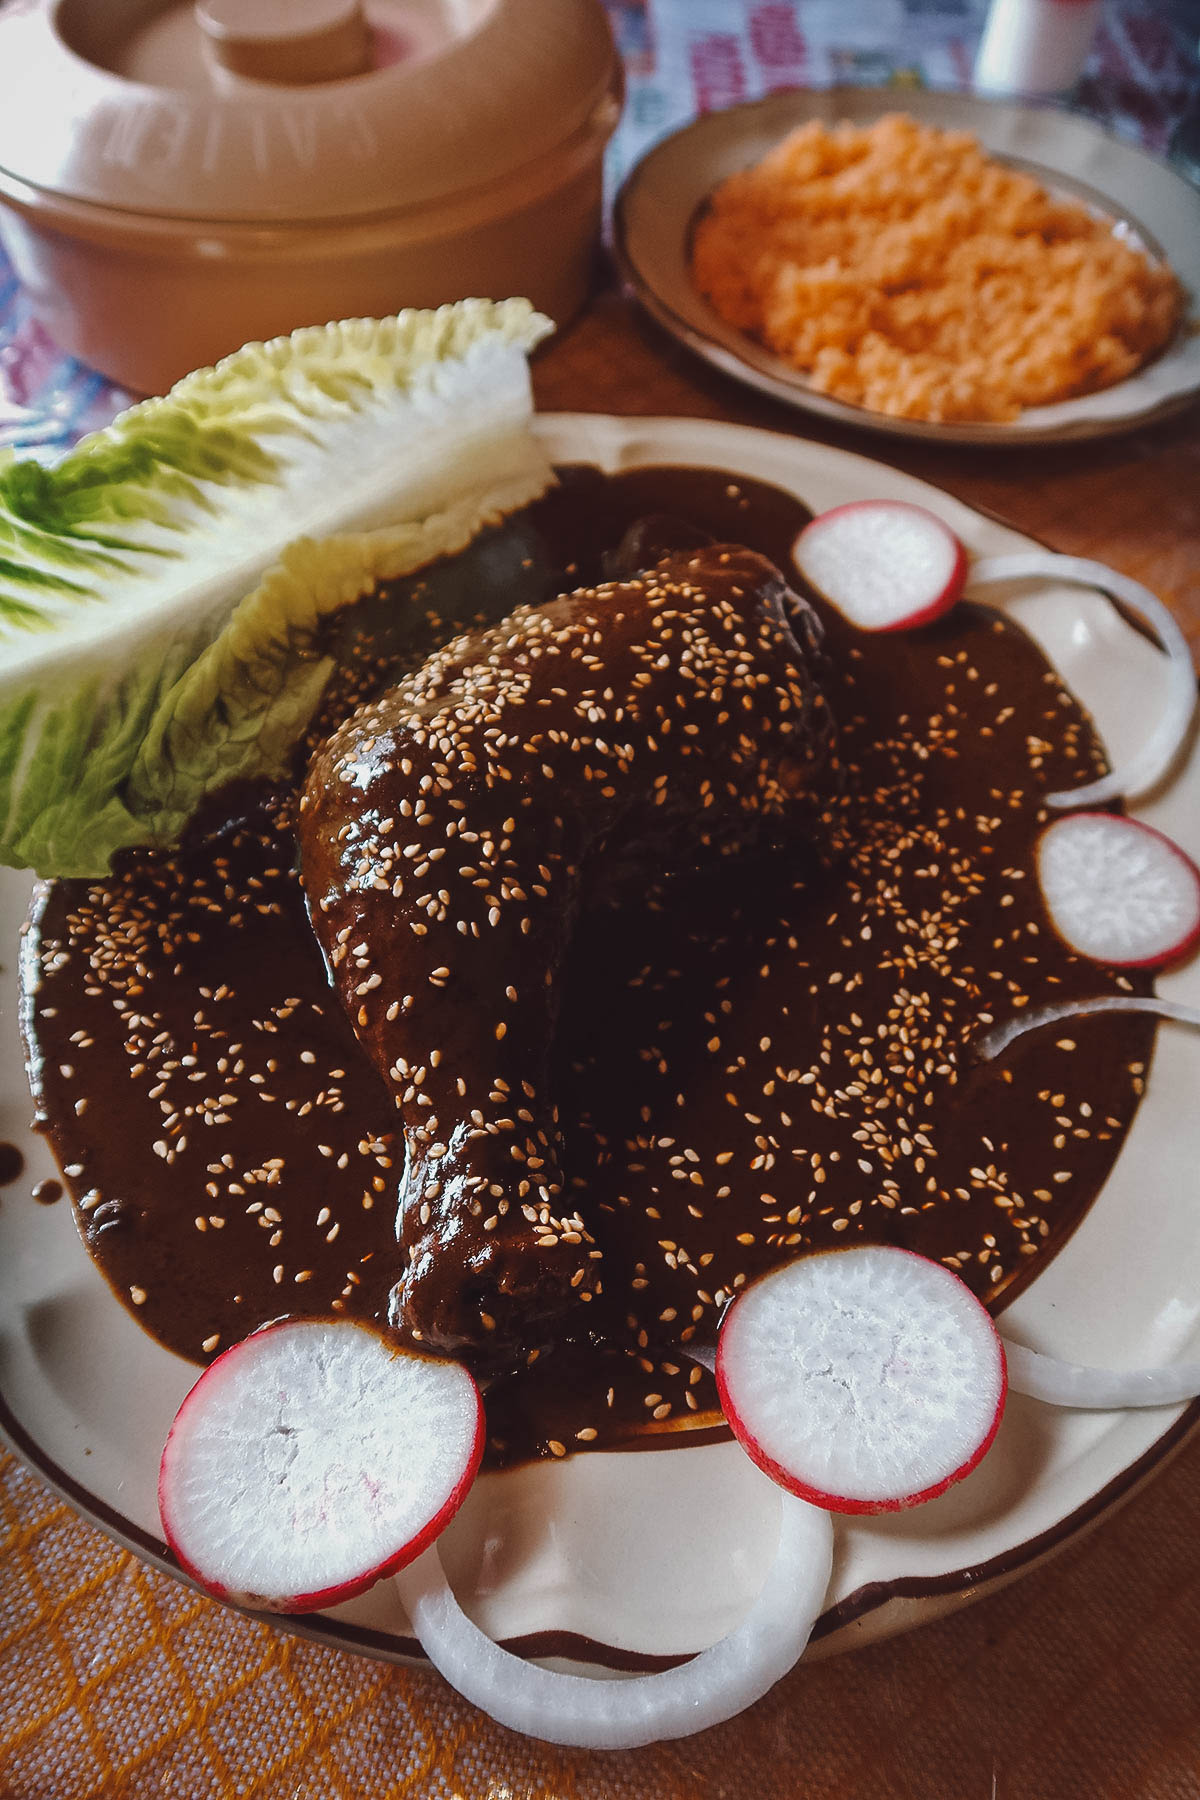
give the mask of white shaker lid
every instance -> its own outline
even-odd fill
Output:
[[[585,127],[619,84],[615,49],[599,0],[264,0],[158,0],[14,0],[0,9],[0,194],[36,206],[39,194],[129,212],[185,219],[299,224],[411,209],[498,182],[547,156]]]

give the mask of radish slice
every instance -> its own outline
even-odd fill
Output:
[[[1057,1406],[1105,1410],[1175,1405],[1200,1395],[1200,1362],[1194,1361],[1137,1370],[1117,1371],[1066,1362],[1005,1340],[1005,1347],[1011,1390]]]
[[[1043,896],[1055,927],[1070,948],[1095,960],[1119,966],[1155,967],[1186,954],[1200,939],[1200,871],[1173,841],[1139,821],[1104,813],[1076,813],[1058,820],[1043,832],[1037,848],[1037,870]]]
[[[995,582],[1056,580],[1091,587],[1122,603],[1153,630],[1168,658],[1166,689],[1156,726],[1136,753],[1106,776],[1072,790],[1053,793],[1046,797],[1048,806],[1071,807],[1101,804],[1119,796],[1146,792],[1169,770],[1189,733],[1197,703],[1197,679],[1187,641],[1169,609],[1152,592],[1133,579],[1092,560],[1037,550],[981,559],[970,568],[970,592]]]
[[[550,1742],[592,1749],[625,1749],[692,1734],[727,1720],[763,1696],[800,1658],[823,1603],[832,1566],[833,1530],[829,1514],[786,1495],[782,1498],[780,1539],[774,1563],[751,1610],[729,1635],[687,1662],[669,1670],[623,1680],[605,1680],[545,1670],[501,1649],[465,1616],[446,1581],[435,1546],[396,1578],[400,1595],[426,1657],[461,1694],[504,1726]]]
[[[985,1034],[973,1044],[973,1053],[982,1060],[993,1060],[1007,1050],[1011,1044],[1023,1035],[1074,1019],[1104,1012],[1147,1013],[1190,1026],[1200,1026],[1200,1008],[1150,995],[1144,996],[1107,994],[1075,1002],[1063,1002],[1021,1013]]]
[[[176,1416],[161,1461],[158,1495],[164,1532],[183,1569],[212,1594],[244,1606],[286,1612],[306,1611],[346,1599],[417,1556],[451,1519],[472,1484],[484,1443],[483,1409],[474,1380],[462,1366],[400,1349],[366,1326],[349,1321],[283,1321],[252,1334],[215,1361],[194,1385]]]
[[[881,500],[852,502],[832,508],[813,519],[800,534],[792,552],[798,568],[813,587],[855,626],[870,631],[892,631],[924,624],[948,610],[962,593],[967,573],[967,555],[960,541],[938,517],[921,507],[904,502]]]
[[[961,1280],[941,1265],[899,1248],[876,1246],[812,1254],[774,1271],[743,1291],[724,1317],[718,1341],[716,1375],[727,1422],[754,1462],[791,1492],[838,1512],[889,1512],[933,1498],[974,1468],[993,1441],[1003,1409],[1006,1383],[1003,1350],[989,1314]]]

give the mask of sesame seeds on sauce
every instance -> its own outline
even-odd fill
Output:
[[[232,831],[207,853],[152,860],[120,879],[52,884],[37,901],[25,950],[26,987],[36,986],[33,1035],[44,1056],[35,1087],[87,1241],[118,1294],[136,1308],[140,1324],[197,1362],[305,1298],[304,1310],[340,1312],[373,1286],[375,1257],[386,1234],[398,1150],[386,1099],[327,986],[293,872],[291,836],[265,827]]]
[[[830,733],[801,608],[792,632],[777,571],[753,551],[719,546],[678,554],[642,578],[611,582],[516,611],[491,630],[455,639],[376,703],[358,710],[314,757],[300,804],[298,835],[313,927],[360,1041],[393,1090],[409,1149],[400,1201],[406,1258],[393,1315],[434,1348],[518,1352],[539,1340],[534,1326],[593,1302],[603,1287],[602,1252],[563,1182],[563,1134],[553,1092],[551,1058],[575,916],[600,891],[643,898],[666,869],[727,859],[802,807],[810,819],[809,778],[824,764]]]
[[[1049,928],[1032,871],[1041,792],[1087,778],[1097,758],[1091,726],[1020,631],[966,606],[927,631],[871,639],[828,619],[823,689],[838,727],[838,778],[822,788],[819,816],[779,807],[770,831],[729,855],[680,856],[666,832],[605,867],[562,828],[526,867],[517,794],[554,796],[562,746],[463,732],[463,669],[446,656],[413,679],[427,739],[361,829],[362,894],[399,900],[395,954],[385,958],[309,887],[342,1002],[338,1004],[307,919],[290,826],[245,824],[211,845],[98,884],[57,883],[41,897],[24,953],[38,1096],[88,1244],[120,1297],[155,1336],[199,1362],[283,1312],[387,1316],[412,1243],[449,1210],[443,1171],[458,1179],[476,1248],[503,1241],[513,1214],[565,1274],[568,1305],[487,1388],[490,1462],[563,1455],[628,1441],[670,1443],[716,1424],[710,1378],[686,1357],[687,1343],[711,1343],[723,1306],[754,1274],[808,1248],[886,1239],[941,1258],[989,1300],[1007,1298],[1069,1234],[1108,1175],[1142,1091],[1154,1035],[1146,1020],[1099,1016],[1018,1044],[999,1066],[971,1062],[972,1036],[1016,1007],[1139,984],[1072,957]],[[712,471],[654,470],[608,479],[582,472],[533,512],[549,556],[599,612],[607,593],[597,559],[639,515],[669,512],[784,563],[804,510],[783,494]],[[618,786],[622,734],[597,645],[580,644],[598,663],[574,730],[589,786]],[[575,932],[553,978],[559,1025],[532,1068],[529,1019],[548,1008],[549,932],[564,885],[579,871]],[[677,742],[689,723],[700,784],[709,732],[701,700],[678,706]],[[518,712],[536,699],[527,664],[492,671]],[[484,789],[482,811],[453,806],[468,774]],[[665,787],[695,815],[697,795],[674,767]],[[517,764],[528,779],[486,786],[486,773]],[[396,1243],[399,1196],[411,1213]]]

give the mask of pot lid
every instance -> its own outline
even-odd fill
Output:
[[[35,204],[39,193],[139,213],[214,221],[302,222],[394,211],[495,182],[547,156],[611,102],[618,77],[612,38],[599,0],[197,0],[0,0],[0,193]]]

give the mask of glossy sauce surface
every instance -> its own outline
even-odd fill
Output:
[[[742,547],[710,546],[672,554],[654,568],[518,610],[492,629],[458,639],[349,721],[313,756],[300,804],[296,833],[312,925],[360,1043],[394,1093],[408,1149],[398,1199],[408,1265],[392,1297],[394,1322],[433,1348],[503,1362],[553,1338],[604,1291],[605,1258],[569,1185],[556,1053],[573,940],[601,908],[623,915],[672,911],[674,885],[764,847],[824,835],[822,791],[837,779],[830,716],[817,678],[819,625],[767,559]]]
[[[1041,793],[1087,779],[1100,756],[1089,722],[1021,631],[965,605],[924,631],[869,638],[825,613],[825,682],[843,778],[827,800],[831,854],[814,855],[810,832],[618,899],[601,891],[581,911],[561,975],[564,996],[552,1060],[566,1190],[603,1254],[603,1292],[490,1380],[489,1457],[493,1463],[620,1443],[658,1444],[717,1425],[710,1382],[686,1357],[687,1342],[710,1343],[727,1300],[754,1274],[804,1249],[884,1239],[945,1260],[991,1303],[1008,1298],[1067,1237],[1105,1180],[1137,1104],[1154,1036],[1148,1020],[1097,1017],[1022,1040],[999,1065],[976,1065],[971,1041],[1015,1007],[1136,985],[1068,954],[1045,918],[1032,868]],[[395,1206],[404,1155],[393,1098],[360,1047],[333,991],[308,922],[286,805],[172,860],[156,859],[103,884],[59,883],[41,894],[24,959],[38,1096],[88,1244],[118,1294],[160,1341],[200,1362],[268,1318],[298,1312],[382,1315],[403,1264]],[[785,568],[805,509],[780,491],[714,471],[661,469],[608,478],[577,470],[518,526],[523,556],[545,594],[603,576],[602,559],[637,518],[668,514],[721,541],[749,543]],[[372,601],[357,641],[353,695],[370,691],[380,603]],[[687,538],[676,525],[652,528],[649,541]]]

